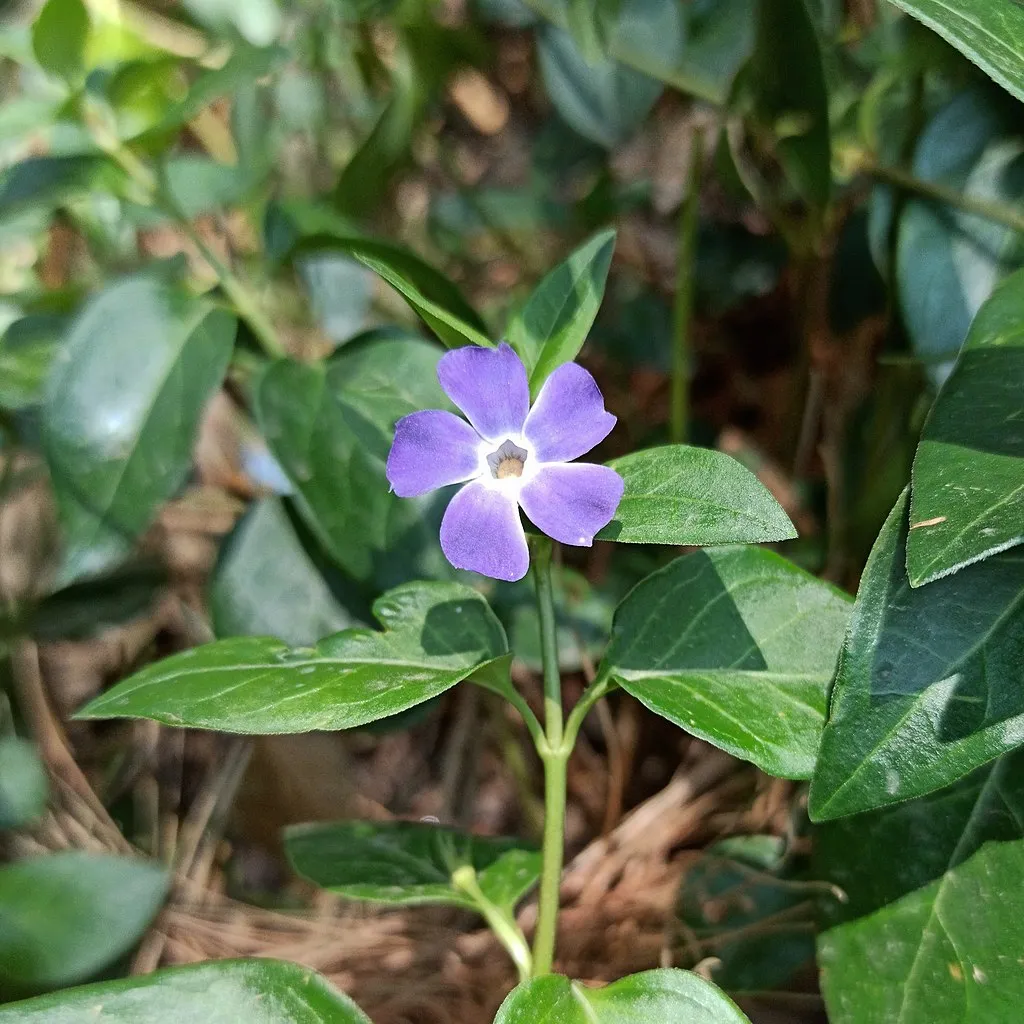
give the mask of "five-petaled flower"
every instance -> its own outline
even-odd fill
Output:
[[[503,343],[496,349],[471,346],[451,350],[440,359],[437,372],[442,388],[470,422],[442,409],[417,412],[399,419],[387,463],[387,479],[400,497],[414,497],[450,484],[465,483],[449,503],[441,524],[440,539],[444,554],[454,566],[506,581],[520,580],[529,570],[529,553],[519,507],[539,529],[556,540],[569,545],[591,546],[595,534],[612,520],[623,493],[623,480],[607,466],[571,463],[607,437],[617,419],[605,410],[603,397],[592,375],[572,362],[561,365],[545,381],[531,409],[527,375],[522,362],[509,345]]]

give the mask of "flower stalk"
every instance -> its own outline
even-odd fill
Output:
[[[534,939],[532,972],[534,977],[550,973],[553,961],[560,899],[560,886],[564,854],[564,831],[568,751],[563,742],[563,714],[552,580],[552,564],[553,544],[546,538],[539,538],[533,544],[533,569],[540,626],[545,700],[545,749],[541,750],[545,780],[545,820],[542,851],[542,868],[537,926]]]

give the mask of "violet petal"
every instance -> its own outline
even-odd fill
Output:
[[[515,497],[507,491],[491,487],[481,482],[471,482],[461,489],[450,502],[443,518],[440,531],[441,547],[450,563],[457,568],[469,570],[497,579],[513,581],[523,578],[529,569],[529,552]]]
[[[510,436],[520,434],[529,409],[529,388],[524,365],[509,345],[502,343],[496,350],[470,345],[447,352],[439,361],[437,373],[441,385],[450,398],[463,412],[483,438],[499,443]]]
[[[519,502],[529,518],[543,532],[561,543],[579,546],[591,546],[595,534],[610,522],[614,515],[624,490],[624,482],[617,472],[608,467],[591,464],[554,464],[542,466],[534,477],[521,488]]]
[[[593,375],[575,363],[567,363],[560,366],[547,378],[525,422],[524,435],[532,447],[535,457],[541,462],[569,462],[588,452],[609,434],[616,422],[616,417],[605,410],[603,397]]]
[[[427,410],[404,416],[396,422],[394,440],[387,459],[386,476],[393,490],[401,497],[414,497],[447,485],[472,479],[480,473],[480,464],[478,450],[481,440],[476,431],[465,421],[450,412],[439,410]]]

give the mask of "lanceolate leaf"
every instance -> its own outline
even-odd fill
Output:
[[[44,447],[58,502],[65,539],[64,581],[101,571],[122,558],[162,505],[182,484],[189,468],[196,429],[206,401],[220,384],[232,351],[236,322],[231,315],[155,276],[139,275],[110,286],[89,303],[76,320],[49,375],[43,409]]]
[[[1019,883],[1024,871],[1024,841],[988,843],[969,859],[949,869],[941,878],[867,917],[830,929],[819,941],[823,991],[833,1024],[859,1024],[863,1021],[898,1021],[902,1024],[960,1024],[965,1021],[1011,1021],[1018,1018],[1024,995],[1024,976],[1016,955],[1024,938],[1024,891]]]
[[[810,793],[810,815],[820,821],[896,803],[940,789],[1024,742],[1024,692],[1020,685],[1020,666],[1024,653],[1024,553],[1019,548],[998,554],[923,588],[911,589],[906,573],[907,501],[903,495],[884,526],[866,566],[833,687],[830,715]]]
[[[752,761],[771,775],[807,779],[813,770],[826,707],[826,692],[851,607],[846,596],[766,549],[735,547],[698,552],[679,559],[648,577],[625,598],[616,613],[611,642],[602,665],[630,694],[673,723],[737,756]]]
[[[477,884],[487,900],[509,913],[540,877],[540,854],[522,840],[477,836],[422,822],[380,822],[314,823],[289,827],[285,835],[286,852],[295,870],[315,884],[351,899],[398,904],[444,903],[477,910],[476,900],[458,884],[458,873],[468,868],[474,872]]]
[[[253,1024],[370,1024],[369,1019],[349,1000],[315,972],[300,965],[264,958],[248,960],[225,960],[157,971],[151,974],[86,986],[0,1007],[0,1024],[66,1024],[88,1021],[98,1024],[180,1024],[185,1021],[215,1023],[244,1020]]]
[[[921,586],[992,554],[1024,542],[1024,292],[1024,271],[1018,271],[998,287],[975,319],[956,366],[939,395],[927,421],[914,463],[910,531],[907,543],[907,566],[911,585]]]
[[[163,902],[170,879],[162,866],[133,858],[65,851],[18,862],[0,868],[0,989],[6,989],[6,997],[82,981],[117,959],[138,941]]]
[[[241,733],[266,734],[348,729],[396,714],[442,693],[507,650],[503,629],[482,597],[467,587],[449,583],[413,583],[394,589],[374,603],[374,613],[386,631],[348,629],[322,640],[315,648],[293,648],[268,637],[226,639],[178,654],[150,666],[102,694],[77,715],[81,718],[150,718],[167,724]]]
[[[1019,56],[1024,49],[1024,10],[1018,3],[987,0],[892,0],[896,5],[919,19],[962,52],[1019,100],[1024,101],[1024,69]]]
[[[436,368],[440,350],[412,336],[384,337],[348,346],[325,365],[315,366],[287,359],[271,364],[258,385],[255,406],[257,419],[268,444],[298,492],[300,511],[327,551],[352,575],[363,580],[372,574],[375,553],[386,547],[389,516],[396,502],[383,473],[395,421],[403,415],[424,408],[443,408],[449,405],[436,379]]]
[[[513,319],[508,328],[508,341],[520,356],[530,377],[531,392],[535,397],[545,380],[556,367],[575,358],[585,341],[601,303],[615,242],[615,230],[607,230],[593,237],[545,276],[530,297],[522,311]]]
[[[549,975],[521,984],[504,1000],[493,1024],[628,1024],[666,1024],[672,1022],[691,1024],[749,1024],[748,1019],[723,992],[710,983],[690,972],[672,969],[660,969],[635,974],[602,988],[592,988],[559,975]]]
[[[672,445],[637,452],[608,463],[624,478],[625,491],[613,521],[598,534],[598,539],[623,542],[704,546],[735,542],[750,543],[786,540],[797,534],[779,503],[751,472],[730,456],[711,450],[682,445]]]

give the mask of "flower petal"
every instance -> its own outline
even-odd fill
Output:
[[[616,422],[616,417],[605,410],[603,397],[593,375],[575,363],[567,363],[560,366],[547,378],[525,422],[524,435],[530,444],[536,457],[543,462],[569,462],[589,451],[609,434]]]
[[[448,352],[439,361],[437,373],[441,385],[450,398],[463,412],[482,437],[500,443],[511,436],[520,434],[529,409],[529,389],[525,368],[511,347],[503,343],[496,349],[468,345]]]
[[[529,552],[514,493],[509,490],[494,488],[482,482],[472,482],[463,487],[450,502],[443,518],[440,531],[441,546],[449,562],[457,568],[469,570],[497,579],[513,581],[523,578],[529,569]]]
[[[387,459],[386,476],[394,491],[401,497],[414,497],[447,485],[472,479],[480,473],[479,447],[481,440],[476,431],[465,421],[449,412],[440,410],[425,410],[402,417],[396,423],[394,440]]]
[[[624,482],[617,472],[608,467],[590,464],[556,464],[540,467],[534,477],[521,488],[519,502],[529,518],[540,530],[562,543],[579,546],[591,546],[595,534],[610,522],[614,515],[624,490]]]

